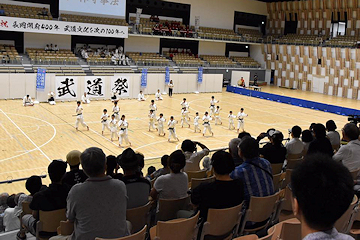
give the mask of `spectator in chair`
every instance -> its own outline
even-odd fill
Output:
[[[251,196],[261,197],[268,196],[274,194],[273,180],[272,173],[271,165],[269,161],[259,157],[259,145],[257,141],[253,138],[249,137],[244,137],[239,146],[239,156],[244,159],[244,163],[237,167],[235,169],[229,176],[233,179],[240,179],[244,184],[244,199],[248,205]]]
[[[238,145],[240,144],[241,140],[240,138],[233,138],[229,143],[229,152],[231,155],[234,162],[235,166],[236,167],[242,164],[243,163],[243,159],[240,158],[238,152]]]
[[[118,173],[119,168],[119,164],[117,162],[117,157],[113,156],[114,155],[110,155],[106,157],[107,159],[107,166],[106,175],[110,176],[115,179],[121,179],[123,175],[120,173]]]
[[[300,138],[302,131],[302,129],[298,126],[294,126],[291,130],[291,136],[292,138],[286,145],[287,154],[292,154],[296,155],[298,154],[302,154],[304,150],[304,145]]]
[[[334,121],[332,120],[330,120],[326,122],[327,138],[329,139],[332,146],[340,146],[340,135],[336,130],[337,127]]]
[[[9,196],[9,194],[4,192],[0,194],[0,232],[1,232],[5,230],[3,225],[3,221],[4,211],[8,208],[7,201],[7,200]]]
[[[313,127],[313,131],[315,138],[310,144],[309,147],[307,154],[313,154],[319,152],[325,154],[326,154],[331,157],[333,156],[333,149],[329,139],[326,136],[326,130],[324,125],[322,124],[315,124]]]
[[[83,183],[78,184],[73,187],[69,193],[67,204],[67,217],[69,222],[74,222],[74,232],[70,237],[58,236],[51,238],[51,240],[62,239],[83,240],[94,239],[98,237],[110,239],[123,237],[129,234],[126,220],[127,198],[127,193],[125,184],[121,181],[113,179],[105,174],[106,168],[106,157],[104,153],[100,148],[93,147],[85,150],[81,155],[81,163],[86,174],[89,178]]]
[[[285,162],[287,151],[285,147],[284,147],[282,143],[283,139],[283,135],[280,131],[276,130],[268,130],[268,137],[270,141],[270,143],[265,144],[264,148],[259,149],[260,155],[261,155],[272,164],[281,163]],[[260,134],[258,138],[264,137],[263,136],[263,134]]]
[[[158,178],[160,176],[165,175],[170,173],[170,170],[168,162],[169,156],[170,155],[164,155],[164,157],[163,155],[161,159],[161,163],[163,167],[164,168],[161,168],[156,171],[152,174],[150,175],[151,177],[151,179]]]
[[[3,225],[5,228],[5,232],[12,231],[18,229],[20,225],[20,223],[19,219],[15,214],[16,209],[14,208],[17,206],[19,198],[22,193],[18,193],[20,194],[14,194],[9,196],[7,200],[7,203],[8,207],[4,212],[3,221]]]
[[[355,124],[351,123],[347,123],[342,130],[343,139],[348,142],[346,145],[342,146],[339,150],[333,157],[334,160],[342,163],[349,171],[353,171],[360,168],[360,150],[359,131],[358,127]]]
[[[180,150],[176,150],[169,156],[169,160],[170,174],[168,174],[158,177],[155,181],[153,189],[151,191],[150,195],[154,200],[158,199],[178,199],[183,198],[188,196],[187,192],[188,190],[188,178],[186,173],[181,171],[185,166],[186,162],[184,153]]]
[[[68,153],[66,157],[66,161],[69,165],[70,167],[70,171],[65,173],[62,182],[72,187],[76,184],[84,182],[88,177],[87,176],[84,172],[83,170],[79,169],[80,165],[80,160],[81,152],[77,150],[73,150]]]
[[[339,233],[334,227],[335,222],[343,215],[348,208],[354,196],[353,187],[353,180],[348,170],[340,164],[334,161],[326,154],[319,153],[306,156],[304,162],[293,171],[291,178],[291,188],[293,197],[292,204],[294,214],[301,222],[301,236],[303,240],[354,240],[351,236]]]
[[[33,214],[24,215],[22,219],[22,223],[27,230],[33,235],[36,235],[36,224],[39,218],[39,210],[44,211],[52,211],[66,208],[66,201],[70,188],[67,184],[62,184],[62,179],[66,171],[66,163],[61,160],[53,160],[48,167],[48,172],[51,183],[47,189],[38,192],[34,195],[29,207],[33,210]],[[39,236],[44,236],[48,237],[55,236],[57,232],[41,232]],[[17,237],[21,239],[25,239],[24,236],[18,236],[21,234],[18,233]]]
[[[199,164],[202,159],[209,154],[210,150],[203,144],[199,142],[192,141],[188,139],[182,142],[181,148],[184,153],[186,161],[186,165],[185,166],[184,171],[198,171],[201,169],[200,168]],[[201,151],[197,152],[197,145],[201,147],[202,149]]]
[[[120,179],[125,183],[129,200],[127,205],[128,209],[139,207],[147,204],[149,195],[151,189],[151,185],[149,181],[141,176],[139,170],[139,160],[135,152],[130,148],[126,148],[128,149],[124,150],[119,159],[120,165],[124,172],[124,176]]]
[[[302,132],[302,136],[301,139],[304,146],[304,150],[303,155],[306,155],[310,144],[313,140],[314,139],[311,131],[309,130],[305,130]]]

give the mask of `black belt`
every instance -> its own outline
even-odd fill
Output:
[[[102,120],[102,124],[103,123],[107,122],[107,120]]]
[[[174,128],[169,128],[169,130],[174,130]]]
[[[82,115],[82,113],[78,114],[77,115],[77,116]]]
[[[211,107],[214,107],[216,105],[211,105]]]
[[[122,131],[125,131],[127,129],[125,128],[121,128]]]
[[[203,125],[207,125],[205,124],[210,125],[210,123],[208,122],[204,122]]]
[[[114,114],[118,115],[120,113],[118,112],[114,112]]]

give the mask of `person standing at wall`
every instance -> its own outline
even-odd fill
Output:
[[[168,85],[169,89],[169,97],[172,97],[174,85],[172,80],[171,79]]]

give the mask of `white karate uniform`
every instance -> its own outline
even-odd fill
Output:
[[[199,127],[199,122],[200,116],[196,116],[194,119],[194,131],[195,131],[199,130],[201,133],[201,129]]]
[[[48,95],[49,98],[48,101],[50,105],[56,105],[56,103],[54,97],[54,93],[52,92],[51,91]],[[50,100],[50,98],[54,99],[54,101]]]
[[[91,103],[90,102],[90,100],[87,94],[85,97],[83,94],[82,96],[82,103],[87,104]]]
[[[164,135],[164,122],[166,121],[164,117],[159,117],[157,118],[158,126],[158,131],[159,135]]]
[[[123,140],[125,140],[126,144],[129,144],[128,131],[128,122],[125,120],[120,120],[118,125],[120,129],[119,134],[119,144],[121,145]]]
[[[153,113],[148,115],[149,119],[149,129],[153,128],[151,129],[156,129],[155,125],[156,115]]]
[[[87,125],[84,121],[83,116],[83,107],[81,105],[77,107],[76,110],[77,118],[76,116],[76,121],[75,125],[77,129],[79,125],[80,122],[83,127],[88,127]]]
[[[109,130],[110,132],[111,130],[109,126],[109,124],[108,120],[109,116],[106,112],[106,114],[103,114],[101,118],[102,127],[102,131],[106,130],[105,129],[105,128]]]
[[[109,124],[110,126],[111,136],[111,140],[112,140],[114,136],[116,139],[117,132],[117,123],[116,119],[112,119]]]
[[[214,112],[215,120],[215,124],[219,123],[218,122],[222,123],[220,116],[220,111],[221,109],[216,108]]]
[[[156,92],[155,95],[155,100],[159,101],[157,100],[163,100],[163,99],[160,92]]]
[[[157,107],[156,104],[150,104],[149,107],[149,109],[155,111],[153,112],[156,116]]]
[[[23,99],[23,106],[33,106],[34,104],[31,97],[30,98],[30,95],[28,99],[26,95]]]
[[[188,109],[189,111],[189,106],[188,102],[181,102],[182,109],[183,108],[185,107],[187,111]]]
[[[214,115],[215,110],[216,108],[215,104],[219,102],[218,101],[214,99],[215,100],[211,100],[210,103],[210,111],[209,115],[211,116]]]
[[[210,125],[210,121],[213,119],[208,115],[209,116],[204,115],[202,119],[203,121],[204,130],[203,128],[203,134],[207,133],[205,132],[208,131],[211,135],[212,133],[211,127]]]
[[[242,129],[243,132],[244,130],[244,125],[245,127],[244,118],[248,116],[248,115],[243,112],[241,113],[240,111],[237,115],[238,123],[237,129],[240,130],[238,129]]]
[[[116,56],[114,54],[111,58],[111,61],[115,64],[113,65],[117,65],[117,64],[119,60],[120,59]]]
[[[177,140],[178,139],[176,133],[175,128],[176,122],[177,124],[176,120],[169,120],[168,124],[169,136],[168,138],[170,141],[171,137],[172,137]]]
[[[234,122],[234,118],[235,120],[236,116],[232,114],[230,114],[228,115],[229,123],[229,129],[235,129]]]
[[[144,94],[139,93],[138,96],[138,101],[145,101],[146,100],[144,96]]]
[[[185,111],[184,108],[181,112],[181,125],[183,128],[184,123],[188,124],[190,126],[189,122],[188,121],[189,115],[188,117],[188,112],[185,108]]]
[[[120,119],[120,113],[119,115],[120,109],[118,105],[115,106],[114,104],[113,109],[113,111],[112,109],[114,116],[115,114],[115,118],[118,122]]]

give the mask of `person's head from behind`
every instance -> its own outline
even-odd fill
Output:
[[[315,138],[319,139],[327,137],[326,136],[326,129],[324,125],[319,123],[313,126],[313,132],[315,136]]]
[[[316,124],[317,123],[311,123],[310,127],[309,128],[310,131],[313,131],[313,129]]]
[[[259,157],[259,147],[258,143],[254,138],[250,137],[244,137],[238,147],[239,149],[239,156],[244,159],[246,160],[250,160]]]
[[[196,144],[192,141],[188,139],[187,139],[183,141],[181,147],[182,151],[185,152],[194,152],[196,149]]]
[[[105,175],[106,165],[106,156],[102,149],[96,147],[92,147],[87,149],[81,154],[80,158],[82,167],[86,175],[90,177],[101,177]]]
[[[272,144],[276,146],[277,146],[281,145],[284,138],[283,133],[277,130],[272,134],[272,136],[270,138]]]
[[[149,168],[148,166],[147,175],[149,175],[153,174],[156,170],[157,169],[153,166],[150,166]]]
[[[171,172],[176,174],[179,173],[180,173],[181,169],[183,169],[184,168],[186,163],[185,158],[185,156],[182,150],[177,150],[170,154],[169,159],[169,165]]]
[[[292,204],[294,213],[304,225],[304,222],[310,229],[318,231],[331,230],[335,223],[343,214],[348,208],[354,196],[353,187],[353,180],[349,171],[342,164],[332,160],[329,156],[322,154],[313,154],[305,157],[304,161],[293,170],[291,178],[291,185],[293,196]]]
[[[300,138],[302,131],[302,129],[298,126],[294,126],[293,128],[292,126],[291,132],[291,136],[294,138]]]
[[[230,139],[229,146],[229,152],[231,155],[233,159],[238,158],[239,158],[238,151],[238,145],[240,144],[241,140],[240,138],[235,138],[231,140]]]
[[[350,141],[359,139],[359,128],[353,123],[347,123],[342,130],[343,139],[347,141]]]
[[[80,160],[81,152],[77,150],[73,150],[69,152],[66,156],[66,161],[69,165],[71,170],[72,169],[79,169],[80,164]]]
[[[145,164],[145,158],[143,154],[139,152],[137,152],[136,155],[138,162],[140,170],[144,168]]]
[[[106,171],[106,175],[113,176],[115,173],[115,168],[116,170],[118,165],[117,162],[117,158],[115,156],[111,155],[110,155],[106,157],[106,163],[107,167]]]
[[[136,170],[137,172],[139,168],[139,161],[137,157],[135,152],[130,148],[128,148],[124,150],[119,159],[119,164],[123,170],[124,172],[124,174],[135,174]]]
[[[161,163],[163,167],[163,168],[167,168],[168,167],[168,163],[169,155],[163,155],[161,159]]]
[[[302,132],[302,136],[301,139],[302,137],[302,142],[309,143],[313,141],[313,136],[311,131],[309,130],[305,130]]]
[[[334,131],[338,128],[337,127],[334,121],[332,120],[328,120],[326,123],[326,129],[328,132],[333,131]]]
[[[16,206],[15,199],[16,195],[15,194],[11,194],[13,195],[8,196],[6,203],[9,208],[14,208]]]
[[[251,134],[247,132],[243,131],[245,132],[241,132],[238,134],[238,138],[241,139],[244,137],[251,137]]]
[[[212,159],[211,157],[212,165],[214,170],[215,176],[224,175],[228,175],[235,169],[235,165],[231,155],[229,153],[222,150],[220,150],[213,154]]]
[[[61,183],[61,181],[66,171],[67,166],[66,162],[65,162],[61,160],[54,160],[49,164],[48,169],[49,177],[52,183]]]
[[[34,175],[27,179],[27,180],[25,185],[27,190],[29,191],[32,196],[40,190],[42,186],[42,182],[41,177]]]
[[[0,208],[1,206],[3,207],[7,207],[7,200],[9,196],[9,194],[5,192],[3,193],[1,193],[0,196]]]

